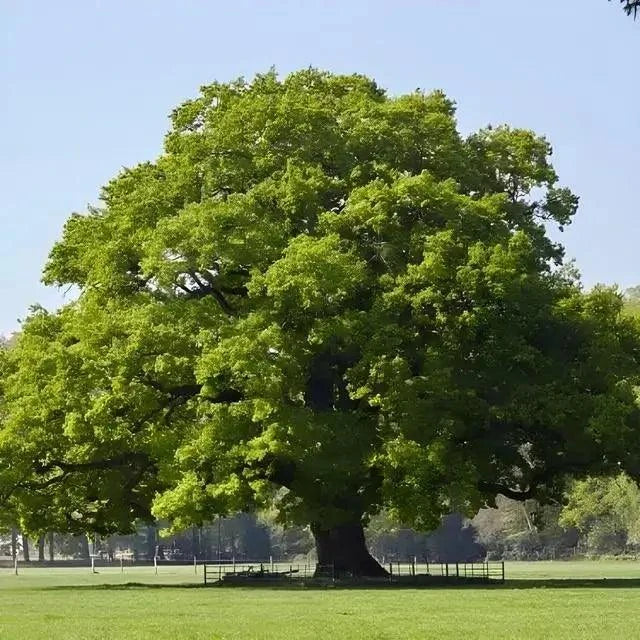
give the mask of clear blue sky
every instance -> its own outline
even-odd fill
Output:
[[[581,209],[575,224],[562,235],[570,256],[575,257],[588,285],[601,281],[628,286],[640,282],[640,226],[638,188],[640,161],[640,24],[625,16],[618,4],[599,0],[289,0],[196,0],[0,0],[0,98],[1,118],[0,173],[0,333],[15,330],[30,304],[37,302],[53,308],[63,300],[61,292],[45,289],[39,282],[41,268],[68,215],[95,201],[100,186],[121,168],[157,156],[168,123],[167,114],[177,103],[196,94],[200,84],[265,71],[273,64],[282,73],[310,65],[340,72],[361,72],[372,76],[392,93],[440,87],[458,102],[460,128],[466,132],[489,123],[507,122],[546,134],[554,146],[556,166],[563,180],[581,196]]]

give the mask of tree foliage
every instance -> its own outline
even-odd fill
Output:
[[[624,309],[626,313],[633,315],[640,318],[640,286],[636,286],[627,289],[624,293]]]
[[[605,551],[613,549],[619,551],[630,545],[640,546],[640,487],[626,474],[622,473],[612,477],[594,477],[574,482],[569,493],[567,504],[561,514],[560,523],[566,526],[574,526],[587,535],[587,542],[595,551]]]
[[[584,294],[572,271],[563,267],[563,248],[548,237],[546,227],[570,224],[578,199],[558,182],[548,142],[530,131],[501,126],[463,137],[457,132],[454,103],[439,91],[390,97],[368,78],[304,70],[279,81],[275,73],[203,87],[199,96],[175,109],[160,158],[123,171],[102,189],[100,206],[69,219],[44,271],[46,283],[79,287],[80,298],[57,313],[35,310],[3,365],[0,491],[17,506],[25,529],[125,531],[136,518],[167,517],[179,528],[243,509],[276,509],[282,522],[309,523],[326,528],[362,522],[385,506],[396,519],[422,529],[436,528],[442,515],[455,510],[471,514],[498,492],[521,499],[561,494],[566,474],[604,473],[620,465],[636,476],[640,468],[635,389],[639,348],[637,322],[622,313],[621,295],[603,287]]]

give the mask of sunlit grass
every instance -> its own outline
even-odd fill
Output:
[[[421,638],[536,639],[631,638],[638,637],[637,613],[640,608],[640,562],[614,562],[566,562],[508,563],[506,570],[509,581],[506,585],[458,588],[325,590],[252,588],[185,588],[200,583],[203,575],[194,575],[193,567],[159,567],[157,577],[153,568],[101,569],[94,575],[88,569],[24,569],[15,577],[8,568],[0,570],[0,640],[49,639],[81,640],[103,638],[244,639],[386,638],[391,639]]]

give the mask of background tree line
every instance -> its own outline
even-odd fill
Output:
[[[499,496],[495,508],[482,509],[471,521],[456,513],[445,516],[437,530],[426,534],[398,524],[386,512],[374,517],[366,531],[369,548],[380,561],[404,561],[416,557],[419,562],[461,562],[485,559],[523,560],[558,559],[580,556],[636,556],[640,551],[640,487],[625,474],[610,478],[592,478],[575,482],[568,493],[566,504],[542,505],[535,500],[519,501]],[[156,556],[167,560],[190,561],[194,555],[201,559],[265,560],[271,557],[297,561],[314,559],[313,537],[307,527],[281,527],[267,513],[260,516],[245,513],[227,518],[222,518],[201,527],[193,527],[177,535],[162,535],[161,525],[140,524],[135,534],[98,537],[53,533],[32,540],[6,525],[0,537],[0,556],[18,557],[22,560],[49,561],[62,558],[88,559],[93,552],[106,559],[116,560],[124,551],[133,560],[148,560]]]

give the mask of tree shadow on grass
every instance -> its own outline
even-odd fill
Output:
[[[601,589],[634,588],[640,588],[640,578],[572,578],[560,579],[557,578],[553,579],[520,579],[506,580],[504,584],[498,585],[503,588],[513,589],[570,588],[568,589],[589,588]]]
[[[437,589],[458,590],[476,589],[487,590],[563,589],[621,589],[640,588],[640,578],[598,578],[594,579],[580,578],[569,578],[565,579],[519,579],[507,580],[503,583],[474,581],[460,582],[453,581],[428,583],[424,582],[378,583],[368,582],[364,583],[342,582],[318,584],[305,581],[289,581],[280,583],[252,581],[245,584],[215,584],[205,585],[201,583],[156,584],[133,582],[118,584],[80,585],[63,585],[43,587],[42,590],[116,591],[129,590],[194,589],[229,589],[238,588],[277,591],[324,590],[330,589],[347,590],[404,590],[408,589],[433,590]]]

